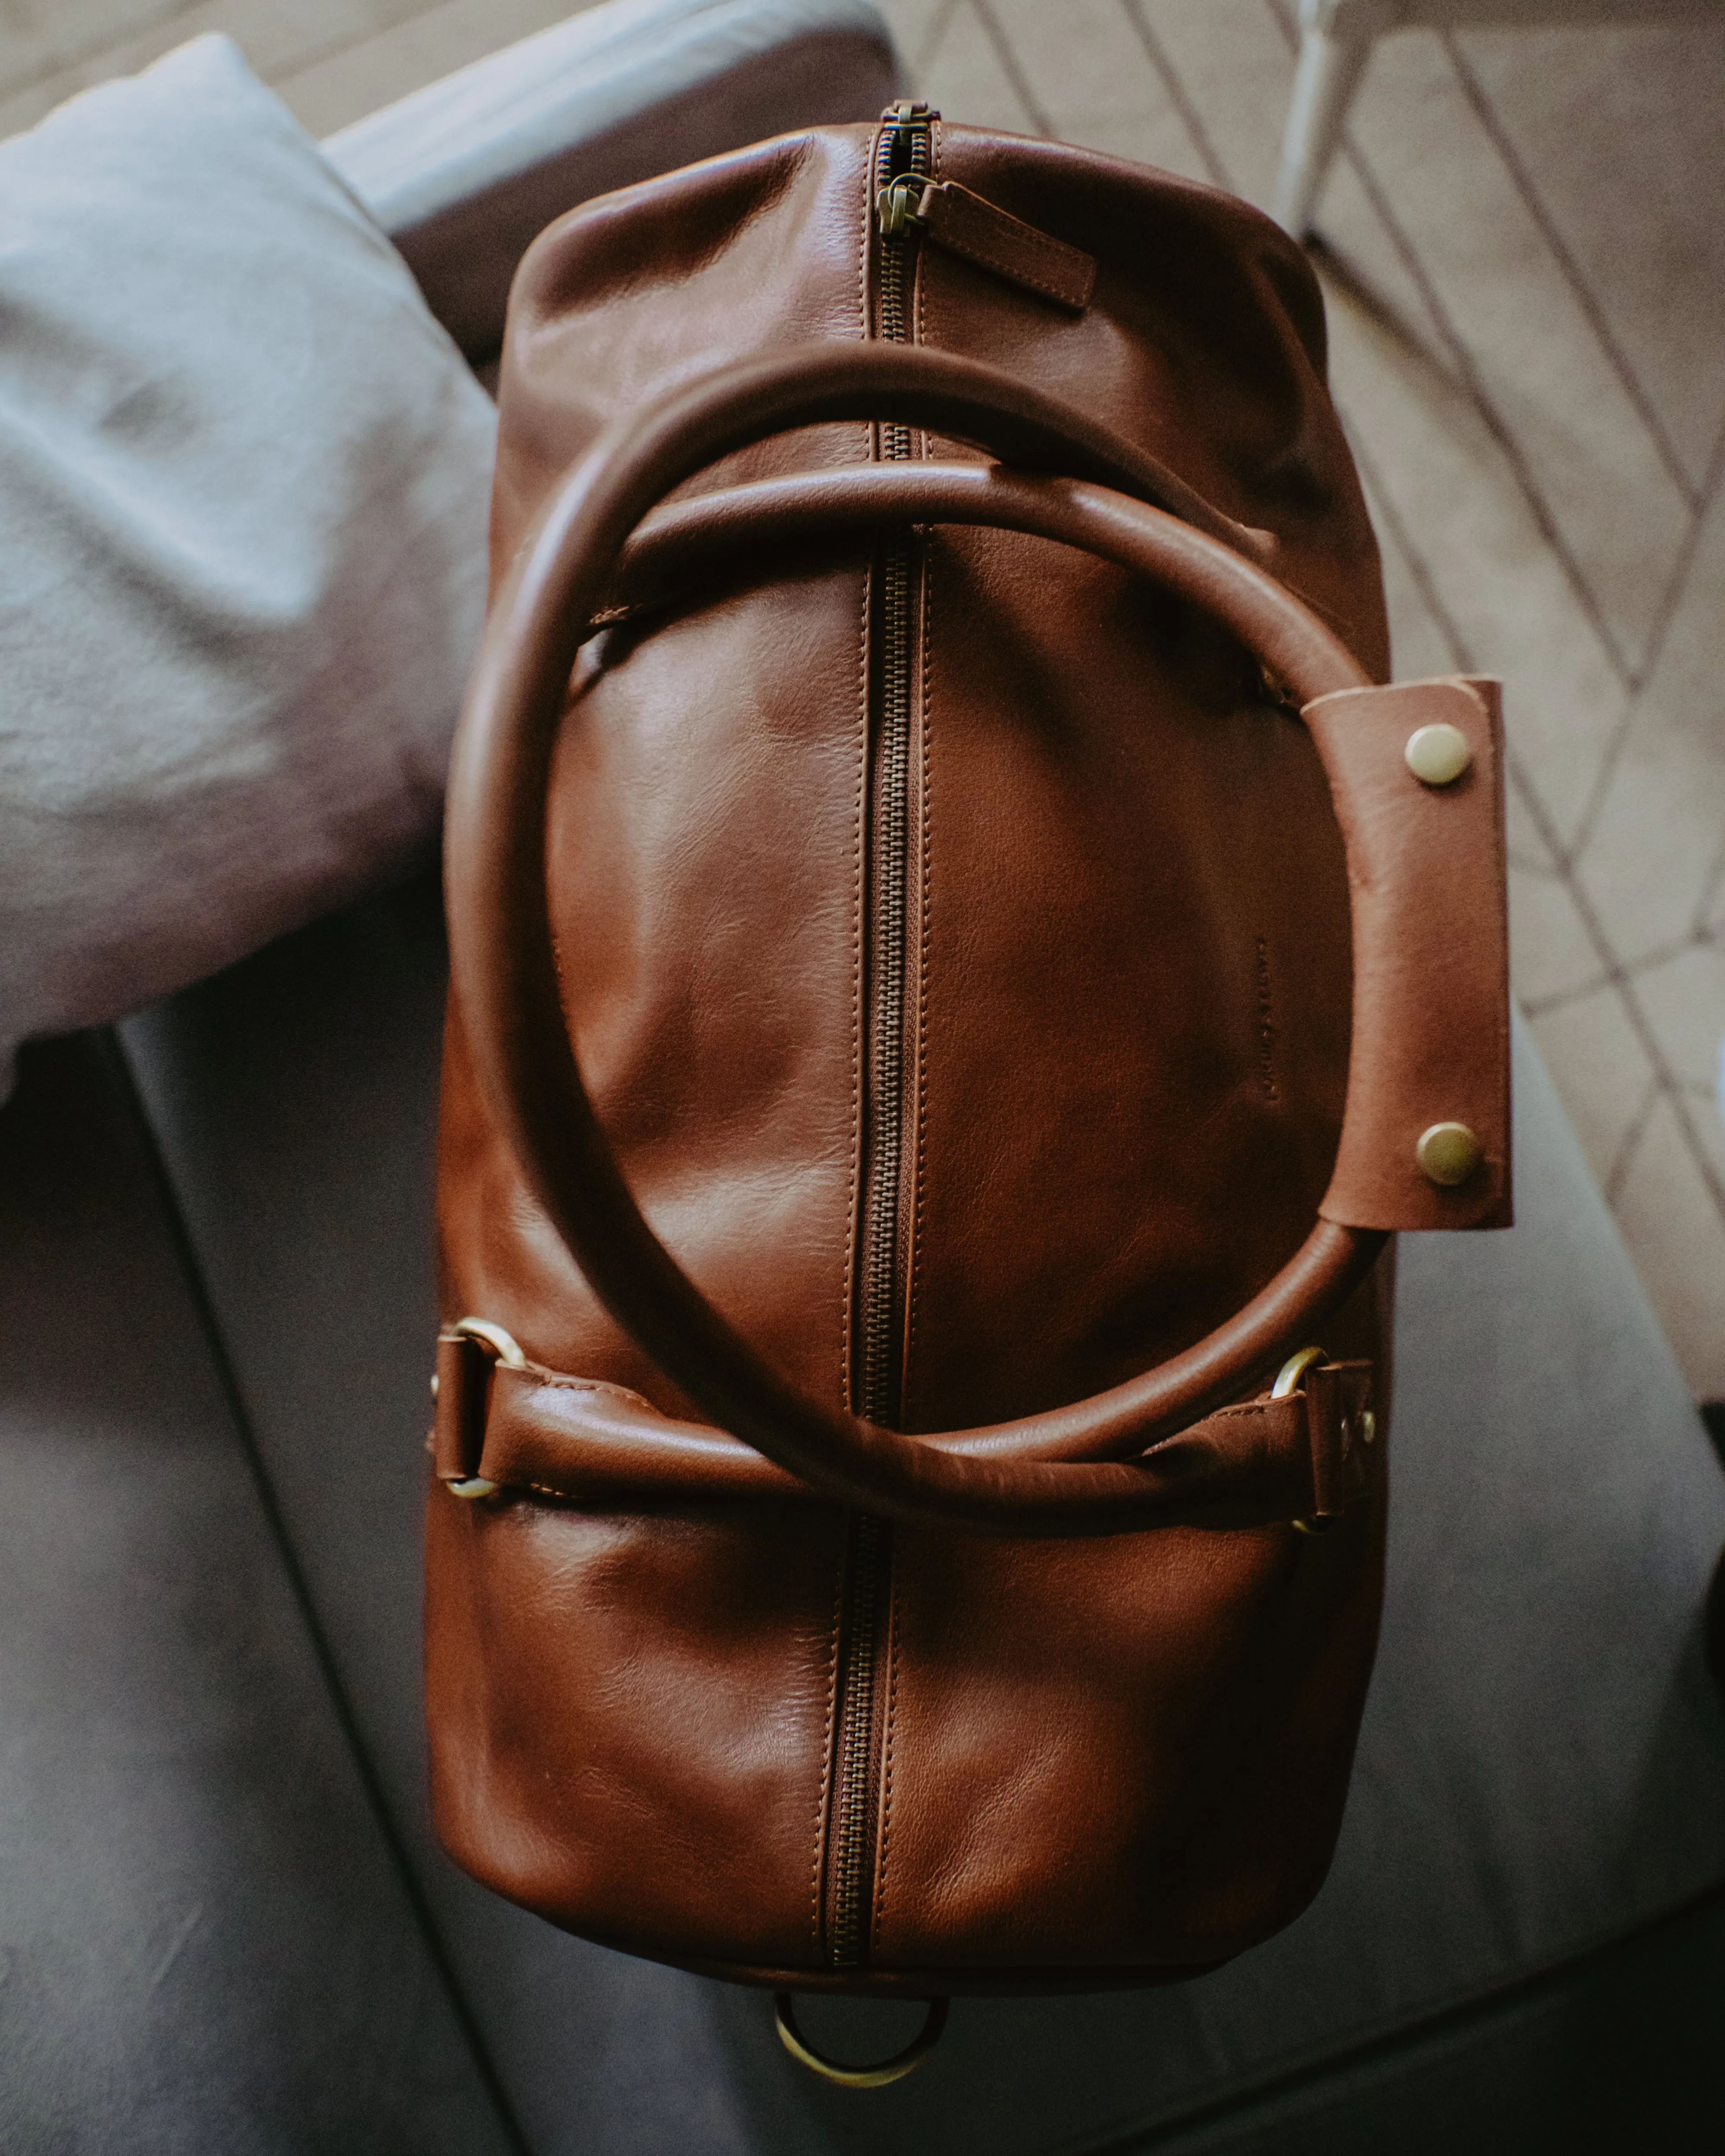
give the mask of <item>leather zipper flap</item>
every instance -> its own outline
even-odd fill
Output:
[[[907,172],[880,189],[877,212],[883,239],[896,240],[914,228],[932,244],[1062,309],[1081,314],[1089,305],[1097,270],[1094,257],[1019,219],[984,198],[953,182],[934,182]]]

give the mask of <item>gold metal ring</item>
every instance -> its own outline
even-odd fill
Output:
[[[840,2087],[860,2089],[881,2087],[901,2079],[915,2070],[938,2043],[947,2018],[949,2002],[945,1997],[929,1998],[924,2025],[911,2043],[888,2060],[870,2067],[848,2066],[825,2058],[808,2043],[797,2025],[792,1993],[775,1993],[775,2022],[781,2041],[793,2058],[822,2078]]]
[[[471,1339],[489,1351],[494,1361],[511,1368],[526,1368],[527,1358],[512,1336],[501,1326],[484,1319],[465,1316],[449,1328],[449,1334]]]
[[[517,1342],[505,1328],[490,1321],[470,1317],[459,1319],[449,1329],[451,1335],[475,1341],[497,1363],[511,1368],[526,1368],[526,1358]],[[442,1486],[452,1496],[469,1502],[490,1496],[498,1486],[494,1480],[480,1476],[448,1480]]]
[[[1275,1399],[1287,1397],[1295,1393],[1306,1370],[1314,1364],[1326,1360],[1326,1351],[1320,1347],[1310,1346],[1298,1351],[1284,1363],[1271,1388],[1271,1397]]]
[[[1320,1347],[1310,1346],[1298,1351],[1284,1363],[1271,1388],[1271,1399],[1286,1398],[1295,1394],[1307,1369],[1326,1360],[1326,1352]],[[1307,1536],[1318,1536],[1328,1532],[1332,1522],[1328,1516],[1319,1515],[1310,1517],[1296,1517],[1290,1522],[1297,1532]]]

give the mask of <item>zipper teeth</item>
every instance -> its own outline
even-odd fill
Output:
[[[883,561],[881,703],[877,787],[876,901],[874,910],[875,988],[871,1018],[869,1213],[863,1295],[859,1408],[868,1419],[885,1422],[895,1410],[895,1326],[901,1173],[906,955],[905,949],[910,770],[912,551],[909,537],[891,542]],[[886,341],[907,341],[906,288],[912,241],[901,238],[880,242],[880,331]],[[876,192],[902,169],[926,173],[931,154],[927,126],[884,129],[876,162]],[[881,429],[884,459],[909,460],[912,446],[909,428],[891,424]]]
[[[909,679],[911,562],[908,543],[895,542],[886,552],[882,574],[882,704],[879,742],[877,894],[874,913],[875,980],[872,1018],[869,1219],[860,1327],[860,1410],[870,1420],[886,1422],[894,1413],[899,1198],[902,1156],[902,1045],[906,988],[904,942],[906,905],[911,701]]]
[[[896,1409],[896,1329],[902,1138],[908,824],[911,772],[912,546],[908,536],[888,544],[882,564],[880,723],[877,750],[875,899],[871,910],[875,986],[870,1000],[869,1173],[865,1259],[860,1293],[858,1409],[867,1419],[886,1423]],[[879,1519],[859,1514],[851,1537],[828,1953],[834,1969],[855,1968],[861,1960],[873,1804],[870,1787],[885,1532]],[[912,241],[880,239],[878,334],[887,341],[907,341],[906,287]],[[927,173],[930,157],[929,130],[925,120],[882,129],[874,172],[874,198],[899,172]],[[890,423],[880,429],[883,459],[903,462],[913,454],[910,429]]]
[[[852,1547],[851,1611],[844,1760],[839,1788],[834,1908],[829,1941],[830,1960],[836,1968],[854,1968],[860,1961],[864,1886],[870,1810],[868,1769],[870,1761],[881,1523],[867,1515],[856,1520]]]

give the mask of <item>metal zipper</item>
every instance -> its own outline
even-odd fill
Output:
[[[856,1311],[855,1410],[869,1420],[891,1425],[900,1412],[904,1269],[901,1210],[903,1146],[916,548],[909,533],[888,543],[880,567],[879,723],[875,743],[865,1183]],[[879,1661],[891,1559],[891,1534],[885,1522],[861,1514],[852,1518],[846,1553],[827,1883],[826,1953],[834,1969],[856,1968],[864,1958],[875,1842]],[[932,111],[926,105],[901,100],[884,115],[873,176],[876,225],[876,333],[887,341],[908,341],[908,305],[918,232],[910,215],[931,172]],[[911,429],[892,423],[880,427],[882,459],[907,461],[912,454]]]
[[[851,1518],[846,1558],[845,1606],[840,1645],[842,1688],[834,1771],[833,1820],[828,1869],[827,1953],[835,1969],[855,1969],[862,1961],[873,1851],[875,1700],[880,1623],[888,1559],[885,1523],[870,1516],[859,1513]]]
[[[886,547],[880,572],[879,718],[875,759],[865,1206],[859,1300],[857,1410],[870,1420],[889,1423],[899,1411],[901,1261],[899,1214],[902,1157],[914,645],[915,543],[908,531]],[[902,100],[889,110],[876,155],[878,333],[886,341],[908,341],[907,303],[917,241],[916,228],[896,213],[907,196],[919,195],[930,167],[932,112],[926,105]],[[912,454],[911,430],[895,423],[880,430],[883,460],[907,461]]]

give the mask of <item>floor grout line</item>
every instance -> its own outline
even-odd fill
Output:
[[[1620,1199],[1630,1167],[1661,1096],[1661,1082],[1656,1074],[1646,1081],[1640,1098],[1620,1140],[1610,1168],[1602,1183],[1602,1194],[1614,1214]]]
[[[116,36],[111,28],[104,36],[72,53],[59,56],[8,80],[0,76],[0,102],[20,96],[53,81],[56,76],[69,74],[100,60],[116,46],[139,38],[146,38],[203,4],[203,0],[170,0],[160,13],[131,25],[122,34]]]
[[[1619,960],[1595,906],[1567,866],[1559,873],[1602,971],[1586,992],[1614,991],[1654,1075],[1651,1084],[1659,1096],[1671,1100],[1686,1147],[1722,1218],[1725,1221],[1725,1183],[1716,1171],[1691,1117],[1685,1093],[1635,992],[1631,974]],[[1354,454],[1413,580],[1461,672],[1476,671],[1466,638],[1438,592],[1428,565],[1387,494],[1372,458],[1355,442]],[[1550,817],[1514,747],[1506,741],[1506,771],[1541,839],[1556,860],[1563,860]]]
[[[1232,191],[1230,177],[1198,109],[1190,98],[1168,52],[1144,13],[1143,0],[1120,0],[1121,10],[1192,140],[1213,185]]]
[[[1615,963],[1584,982],[1533,998],[1523,998],[1523,1007],[1528,1016],[1543,1015],[1609,987],[1620,988],[1648,973],[1668,964],[1697,947],[1705,947],[1712,939],[1704,934],[1692,933],[1655,947],[1632,962]]]
[[[1635,677],[1511,429],[1490,396],[1466,344],[1452,321],[1414,245],[1390,207],[1387,196],[1365,157],[1344,136],[1343,147],[1401,264],[1420,291],[1446,346],[1459,382],[1510,467],[1536,525],[1559,565],[1580,608],[1599,640],[1606,659],[1627,690],[1636,686]]]
[[[1702,490],[1689,477],[1648,392],[1617,340],[1599,298],[1555,223],[1504,123],[1451,30],[1443,28],[1439,34],[1465,95],[1574,295],[1599,345],[1649,434],[1667,472],[1692,513],[1699,511]]]
[[[922,77],[927,71],[961,4],[961,0],[942,0],[925,30],[921,50],[910,68],[916,86],[920,87]]]
[[[1588,845],[1647,687],[1656,673],[1671,626],[1685,593],[1722,474],[1725,472],[1725,426],[1722,426],[1703,477],[1703,490],[1676,556],[1671,577],[1649,634],[1641,675],[1600,754],[1599,762],[1565,856],[1566,865],[1574,865]]]
[[[261,77],[273,87],[290,83],[295,78],[378,38],[385,37],[434,12],[443,0],[418,0],[418,3],[384,23],[371,23],[352,36],[341,36],[295,54],[290,62],[266,72],[260,70]]]
[[[1543,1018],[1604,992],[1620,994],[1625,977],[1607,968],[1574,985],[1538,997],[1521,998],[1523,1013],[1530,1019]]]
[[[1692,934],[1696,941],[1711,945],[1719,942],[1725,930],[1715,927],[1711,920],[1716,901],[1725,882],[1725,840],[1722,840],[1721,845],[1707,873],[1692,921]]]
[[[1391,532],[1415,587],[1449,649],[1456,672],[1471,675],[1480,671],[1469,642],[1435,583],[1430,570],[1385,485],[1376,460],[1343,419],[1349,445],[1376,504],[1378,517]],[[1549,817],[1541,803],[1537,820],[1542,840],[1548,843]]]
[[[1485,386],[1467,345],[1455,326],[1409,237],[1393,212],[1385,191],[1349,130],[1343,131],[1338,150],[1350,163],[1399,261],[1420,295],[1447,348],[1456,381],[1507,459],[1539,531],[1558,561],[1576,599],[1599,637],[1607,660],[1626,687],[1633,689],[1636,678],[1519,446]],[[1281,0],[1265,0],[1289,48],[1298,52],[1298,33]],[[1416,349],[1425,350],[1423,340],[1415,340]]]
[[[1679,1131],[1720,1215],[1722,1224],[1725,1224],[1725,1179],[1718,1173],[1694,1122],[1691,1091],[1683,1082],[1673,1081],[1668,1091]]]
[[[1008,34],[999,23],[988,0],[971,0],[972,7],[1009,80],[1037,133],[1045,139],[1054,139],[1058,133],[1023,68]]]

